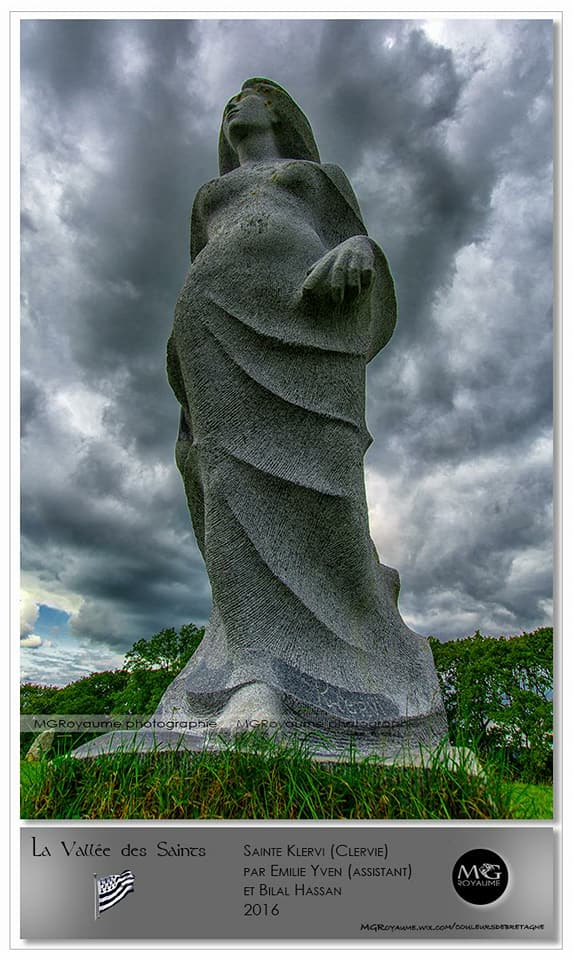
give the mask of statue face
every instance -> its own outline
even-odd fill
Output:
[[[240,92],[228,101],[223,116],[219,139],[219,169],[222,176],[239,166],[237,149],[254,132],[272,136],[280,157],[287,159],[301,159],[320,163],[320,156],[308,121],[300,109],[285,90],[277,84],[261,78],[253,78],[245,82]]]
[[[225,108],[223,119],[223,131],[229,143],[233,146],[247,134],[255,131],[268,132],[272,131],[273,121],[272,108],[267,98],[252,88],[246,88],[230,100]]]

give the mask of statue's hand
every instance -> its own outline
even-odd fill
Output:
[[[330,298],[336,303],[341,304],[345,301],[354,300],[370,288],[374,277],[374,255],[368,236],[355,236],[343,242],[319,259],[309,270],[303,285],[303,295],[309,295]]]

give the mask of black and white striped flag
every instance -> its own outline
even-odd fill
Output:
[[[97,916],[115,905],[135,889],[134,882],[135,878],[133,872],[126,870],[120,874],[112,875],[105,877],[96,878],[96,902]]]

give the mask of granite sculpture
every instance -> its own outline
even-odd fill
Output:
[[[288,94],[272,80],[250,78],[225,107],[219,142],[220,176],[201,187],[194,201],[191,222],[191,265],[177,304],[167,355],[168,378],[181,409],[175,459],[183,480],[194,530],[212,586],[213,610],[201,645],[165,694],[154,718],[163,748],[215,743],[213,736],[260,726],[287,736],[310,736],[316,754],[338,756],[352,743],[359,753],[396,754],[405,747],[435,746],[447,731],[437,678],[428,642],[407,627],[398,611],[399,575],[380,562],[369,531],[363,459],[371,440],[365,421],[365,366],[390,339],[397,318],[394,285],[384,252],[367,234],[353,189],[340,167],[322,163],[309,122]],[[194,735],[176,730],[159,734],[158,726],[187,720]],[[136,745],[145,750],[151,739],[141,734]],[[209,721],[211,734],[198,732]]]

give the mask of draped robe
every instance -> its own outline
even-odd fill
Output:
[[[201,645],[162,699],[157,715],[217,716],[237,691],[261,682],[277,693],[290,712],[312,714],[319,723],[350,722],[366,728],[443,715],[430,646],[404,624],[397,607],[399,579],[396,571],[380,563],[370,536],[363,467],[364,454],[371,441],[365,422],[365,365],[391,337],[396,317],[394,286],[384,253],[371,239],[376,272],[370,288],[359,297],[336,305],[332,299],[302,293],[306,273],[319,258],[350,237],[367,236],[352,189],[340,168],[302,160],[272,161],[233,171],[203,186],[195,198],[191,228],[191,266],[176,306],[173,330],[168,346],[168,378],[182,410],[175,457],[183,480],[197,542],[205,561],[213,596],[213,611]]]

